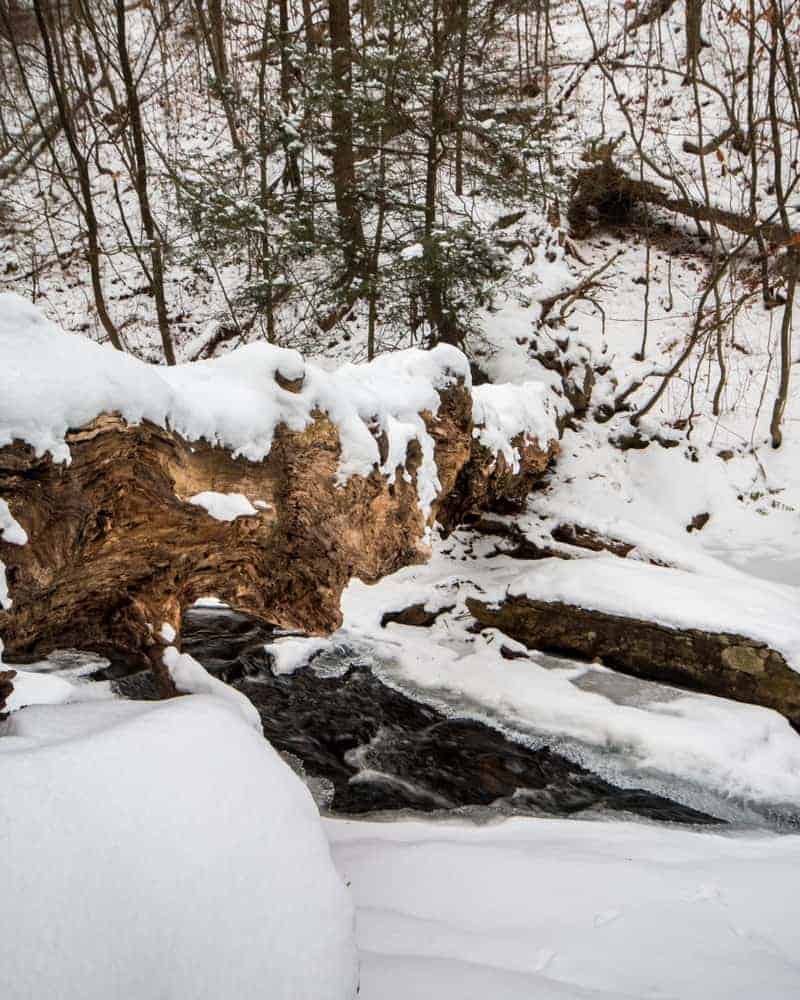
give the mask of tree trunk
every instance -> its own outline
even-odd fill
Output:
[[[685,0],[686,63],[686,77],[687,81],[695,79],[697,64],[702,45],[701,31],[703,0]]]
[[[219,97],[226,119],[233,146],[241,154],[243,148],[237,125],[235,113],[230,97],[230,83],[224,34],[224,20],[220,3],[209,5],[215,9],[210,13],[214,20],[210,25],[205,13],[202,0],[194,0],[196,15],[218,85]]]
[[[482,626],[494,628],[534,649],[591,660],[598,659],[607,666],[624,673],[771,708],[785,715],[796,727],[800,727],[800,675],[789,667],[781,654],[761,643],[740,635],[708,632],[691,628],[669,628],[655,623],[561,603],[521,597],[508,597],[499,607],[471,598],[466,599],[468,608]]]
[[[170,332],[164,287],[164,268],[160,234],[157,230],[151,211],[148,190],[148,172],[138,91],[133,76],[127,46],[125,0],[116,0],[116,19],[118,51],[121,71],[125,87],[129,119],[133,141],[135,168],[134,182],[140,207],[142,222],[148,241],[152,267],[152,282],[160,335],[165,359],[168,365],[174,365],[176,361]]]
[[[460,197],[463,193],[463,138],[465,71],[469,18],[469,0],[460,0],[459,24],[458,59],[456,94],[456,123],[455,176],[455,193]]]
[[[102,415],[83,428],[69,432],[70,465],[60,465],[19,442],[0,449],[0,494],[29,536],[24,546],[0,541],[0,559],[5,563],[13,605],[0,613],[0,624],[7,660],[33,660],[56,648],[81,648],[146,667],[160,663],[162,622],[180,632],[182,613],[200,596],[212,594],[237,609],[280,627],[326,632],[339,626],[341,591],[353,575],[369,582],[422,558],[426,519],[420,509],[415,479],[419,461],[412,448],[406,458],[407,475],[398,475],[393,485],[377,468],[368,477],[354,476],[342,487],[337,478],[341,449],[337,428],[320,413],[303,432],[279,425],[268,457],[254,463],[204,441],[190,441],[147,422],[131,426],[115,415]],[[513,473],[473,437],[471,393],[463,384],[440,389],[437,417],[422,413],[432,437],[439,489],[430,517],[452,527],[462,512],[485,504],[490,496],[525,494],[546,465],[556,442],[530,443],[521,450],[520,467]],[[206,490],[240,493],[266,502],[263,509],[232,521],[219,521],[188,499]]]
[[[316,50],[317,46],[317,42],[315,37],[312,16],[311,0],[302,0],[303,22],[306,50],[309,54],[313,54]]]
[[[355,276],[361,267],[361,251],[363,243],[363,232],[357,197],[353,143],[352,86],[352,45],[349,0],[329,0],[329,28],[332,72],[334,89],[332,102],[333,179],[343,252],[348,278]]]

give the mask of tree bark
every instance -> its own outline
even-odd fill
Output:
[[[455,178],[455,193],[459,196],[463,195],[463,136],[465,76],[465,71],[469,18],[469,0],[460,0],[457,80],[456,87],[456,119]]]
[[[481,625],[498,629],[529,647],[557,654],[596,660],[623,673],[686,687],[719,696],[762,705],[779,711],[800,728],[800,674],[790,668],[781,655],[764,644],[740,635],[707,632],[697,629],[673,629],[654,623],[561,603],[511,596],[499,607],[469,597],[466,604]]]
[[[279,426],[268,457],[253,463],[203,441],[190,442],[147,422],[131,427],[116,415],[105,415],[67,436],[72,461],[66,467],[18,442],[0,449],[0,493],[29,536],[26,545],[0,544],[13,605],[0,613],[0,628],[8,660],[33,660],[57,648],[83,648],[146,668],[160,663],[162,622],[179,632],[183,611],[202,595],[215,595],[236,609],[281,627],[324,633],[339,625],[341,591],[354,574],[367,582],[424,558],[425,518],[420,510],[415,480],[421,456],[412,445],[405,458],[405,471],[391,486],[380,471],[338,485],[340,442],[336,427],[321,413],[303,432]],[[422,413],[432,437],[440,490],[430,516],[451,527],[462,510],[472,509],[505,490],[522,492],[545,467],[554,442],[527,443],[519,470],[498,476],[496,458],[473,439],[472,399],[466,386],[454,384],[441,391],[437,417]],[[206,490],[240,493],[266,503],[257,513],[228,522],[216,520],[188,499]],[[377,440],[384,460],[388,442]]]
[[[356,188],[355,161],[353,144],[352,83],[352,45],[349,0],[329,0],[329,29],[332,73],[334,90],[332,99],[333,183],[344,256],[348,279],[356,276],[361,266],[361,251],[363,243],[363,232]]]
[[[685,0],[686,65],[686,80],[693,80],[696,75],[698,59],[702,46],[702,40],[701,31],[703,0]]]

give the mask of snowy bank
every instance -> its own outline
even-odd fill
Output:
[[[243,719],[238,707],[214,696],[193,695],[155,704],[114,700],[32,706],[12,715],[0,748],[3,789],[0,823],[3,892],[0,901],[0,991],[5,1000],[124,1000],[254,998],[277,1000],[351,1000],[357,981],[350,897],[333,867],[314,803],[306,789],[268,744]]]
[[[578,662],[531,650],[494,628],[474,630],[475,620],[466,606],[475,598],[501,597],[520,575],[520,560],[501,555],[482,559],[483,552],[493,552],[494,541],[476,542],[473,535],[459,532],[435,544],[431,559],[424,565],[407,567],[371,586],[353,579],[342,596],[343,626],[327,640],[291,638],[277,640],[269,648],[282,672],[298,669],[327,648],[332,654],[340,643],[368,650],[373,671],[385,683],[454,717],[477,719],[530,746],[548,745],[620,787],[644,788],[722,818],[735,819],[752,808],[794,815],[800,798],[800,742],[786,718],[766,708],[639,679],[590,662]],[[384,615],[418,604],[439,615],[430,629],[392,623],[383,628]],[[574,563],[586,569],[592,559]]]

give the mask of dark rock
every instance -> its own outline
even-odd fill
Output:
[[[618,539],[610,538],[600,535],[593,530],[577,524],[561,523],[554,528],[551,532],[552,537],[557,541],[593,551],[607,551],[624,558],[633,550],[634,545]]]
[[[524,560],[536,560],[550,558],[572,559],[571,555],[530,540],[515,522],[501,521],[485,516],[479,515],[474,519],[468,521],[471,530],[484,535],[496,536],[508,541],[509,545],[497,549],[497,553]]]
[[[4,713],[7,700],[13,692],[13,680],[16,675],[16,670],[0,670],[0,718]]]
[[[440,608],[434,611],[426,610],[425,602],[412,605],[400,611],[392,611],[384,613],[381,620],[381,627],[385,627],[391,623],[419,627],[429,627],[434,624],[438,617],[442,614],[453,609],[454,605]]]

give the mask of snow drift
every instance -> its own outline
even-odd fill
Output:
[[[215,696],[193,695],[158,703],[124,702],[115,699],[29,707],[11,716],[9,733],[0,742],[3,794],[0,806],[0,842],[3,846],[3,891],[0,897],[0,992],[5,1000],[131,1000],[253,998],[276,1000],[348,1000],[355,996],[357,977],[351,901],[333,866],[315,805],[303,785],[232,703]]]

